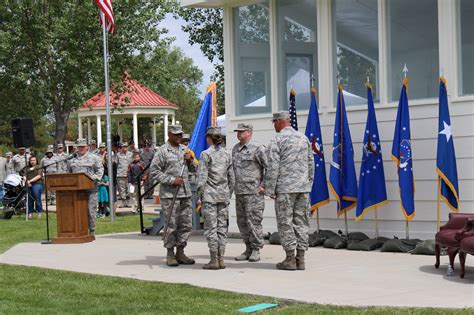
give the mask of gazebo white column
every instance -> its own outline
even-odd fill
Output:
[[[138,149],[138,126],[137,113],[133,113],[133,140],[135,144],[135,145]]]
[[[90,118],[87,118],[87,142],[90,143],[91,139],[91,125]]]
[[[163,118],[164,126],[164,141],[167,142],[168,140],[168,114],[164,114]]]
[[[153,148],[156,147],[157,142],[156,141],[156,117],[153,117],[152,134],[152,146]]]
[[[101,116],[99,115],[96,116],[97,133],[97,148],[102,141],[101,126]]]
[[[175,115],[172,115],[172,124],[175,125],[176,124]]]
[[[78,138],[81,139],[83,138],[82,120],[82,118],[80,117],[78,117]]]

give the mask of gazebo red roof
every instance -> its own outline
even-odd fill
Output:
[[[167,100],[155,92],[141,84],[137,81],[129,78],[127,74],[125,74],[124,84],[130,92],[125,92],[121,94],[118,100],[116,99],[117,95],[110,90],[110,100],[112,105],[118,101],[119,104],[126,104],[131,107],[156,107],[167,106],[178,107],[177,105]],[[81,105],[79,109],[89,109],[102,107],[106,107],[105,92],[99,92]]]

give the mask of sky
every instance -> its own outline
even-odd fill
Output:
[[[181,25],[185,23],[181,18],[175,19],[171,14],[167,14],[165,19],[162,21],[160,26],[165,28],[169,30],[168,36],[172,36],[176,38],[176,39],[171,46],[179,47],[183,51],[184,55],[194,60],[194,65],[198,67],[203,73],[203,80],[199,88],[200,92],[200,96],[203,98],[205,94],[207,86],[214,71],[213,65],[209,61],[202,53],[198,44],[190,45],[188,41],[189,37],[187,33],[181,30]]]

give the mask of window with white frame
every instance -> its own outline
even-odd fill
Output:
[[[289,103],[289,94],[292,87],[296,91],[296,106],[297,110],[304,110],[309,108],[310,102],[311,75],[317,76],[317,17],[316,0],[280,0],[276,2],[277,8],[278,24],[277,28],[278,44],[278,67],[280,71],[279,76],[279,107],[284,110],[288,109]]]
[[[336,55],[336,78],[338,77],[343,86],[345,104],[348,106],[366,104],[367,100],[367,91],[365,84],[368,78],[373,87],[373,92],[374,100],[378,101],[378,73],[379,61],[378,38],[378,11],[377,0],[335,0],[333,3],[333,10],[335,25]]]
[[[459,89],[460,95],[474,94],[474,1],[470,0],[461,0],[459,5],[460,19],[460,51],[459,74],[460,80]]]
[[[409,81],[408,95],[410,99],[415,99],[434,98],[438,96],[439,58],[438,31],[438,0],[398,0],[396,1],[387,1],[388,8],[387,14],[389,34],[389,48],[390,84],[389,98],[392,102],[398,100],[404,74],[402,71],[405,64],[407,64]]]
[[[261,3],[233,8],[233,14],[235,41],[235,74],[236,78],[235,82],[236,92],[236,114],[240,115],[271,112],[270,73],[270,47],[269,43],[270,39],[269,26],[269,10],[268,1]]]

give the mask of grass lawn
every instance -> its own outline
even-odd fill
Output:
[[[271,298],[241,294],[202,288],[183,284],[170,284],[104,276],[93,275],[31,267],[15,266],[0,264],[0,314],[118,314],[223,314],[236,313],[239,308],[259,303],[278,303],[279,307],[263,313],[300,314],[453,314],[472,314],[472,310],[420,309],[396,308],[361,308],[292,303]],[[27,222],[21,217],[16,216],[10,220],[0,220],[0,253],[20,242],[44,240],[46,237],[44,217],[40,219],[34,218]],[[116,222],[112,223],[109,219],[100,219],[97,226],[97,234],[139,231],[139,216],[116,217]],[[56,225],[55,214],[50,216],[51,237],[55,236]],[[146,225],[150,220],[145,219]]]

